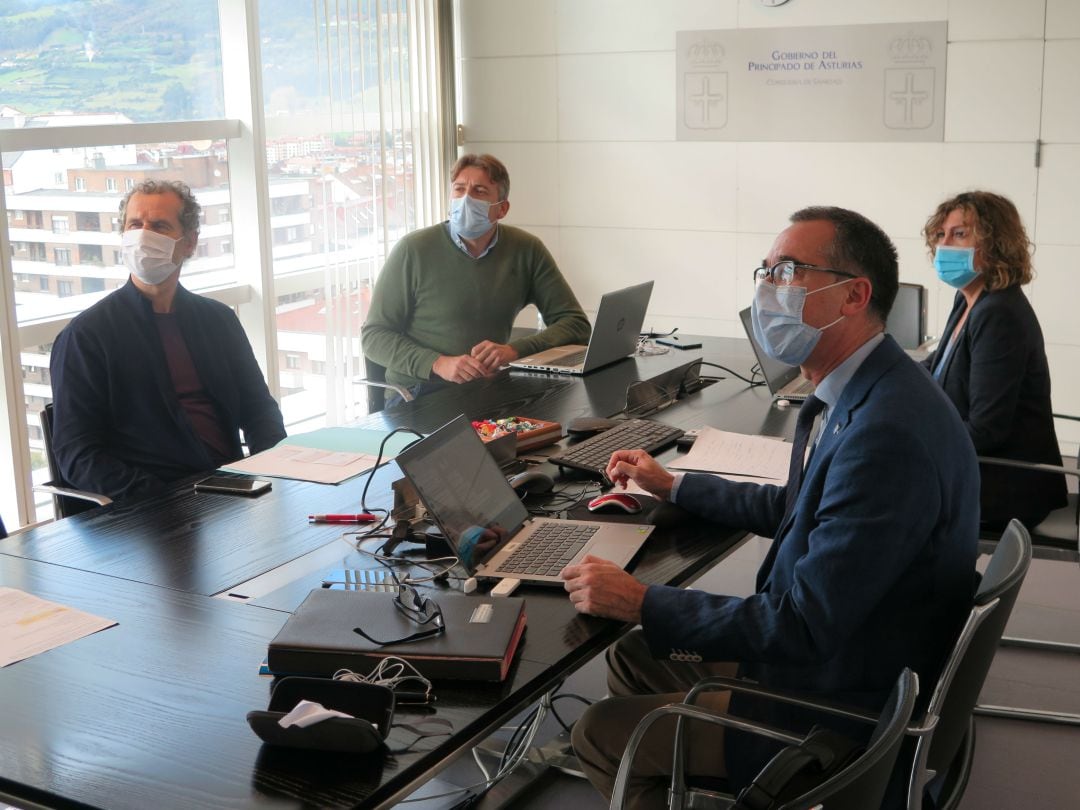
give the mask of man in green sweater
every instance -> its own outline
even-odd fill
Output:
[[[377,281],[362,334],[364,355],[387,369],[387,382],[405,386],[418,395],[447,383],[461,383],[492,375],[513,359],[560,345],[587,343],[592,327],[550,253],[538,238],[518,228],[498,223],[509,212],[509,175],[504,165],[492,155],[468,155],[459,158],[452,170],[449,221],[410,233],[393,248]],[[527,337],[510,341],[511,328],[517,314],[529,304],[536,304],[547,328]]]

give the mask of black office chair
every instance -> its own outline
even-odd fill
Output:
[[[911,757],[907,810],[923,810],[924,806],[942,810],[951,810],[957,806],[966,786],[974,754],[974,708],[1031,560],[1031,540],[1024,526],[1014,519],[1002,534],[978,587],[971,610],[935,686],[925,713],[908,727],[907,734],[916,740]],[[683,747],[680,728],[676,734],[675,763],[671,796],[681,803],[671,805],[675,810],[695,804],[694,797],[724,798],[715,791],[688,784],[683,776]],[[692,704],[701,691],[724,689],[776,695],[766,689],[734,678],[713,677],[701,680],[688,694],[683,703]],[[782,699],[795,705],[866,723],[878,722],[879,718],[873,714],[803,699],[789,694]]]
[[[386,367],[376,363],[365,355],[364,360],[366,377],[352,380],[356,384],[364,384],[367,388],[367,403],[368,413],[375,413],[383,410],[385,406],[385,398],[386,390],[393,390],[405,401],[410,401],[415,398],[408,390],[402,386],[386,383]]]
[[[685,780],[682,730],[684,721],[689,719],[721,726],[733,727],[785,743],[789,746],[770,761],[734,806],[740,808],[768,807],[778,810],[802,810],[819,805],[835,810],[862,810],[879,807],[901,748],[918,689],[917,676],[906,668],[901,674],[877,721],[876,727],[867,746],[847,764],[828,770],[829,750],[820,759],[806,743],[813,734],[801,736],[694,705],[693,701],[700,690],[696,687],[687,696],[686,702],[661,707],[649,713],[635,728],[621,761],[610,805],[611,810],[619,810],[624,806],[627,785],[637,751],[652,724],[664,717],[678,717],[671,790],[669,794],[670,807],[675,810],[698,805],[704,797],[713,801],[726,799],[718,794],[692,791]],[[790,701],[792,696],[737,681],[727,684],[732,689],[750,691],[763,698]],[[788,777],[794,761],[807,764],[801,786],[796,789]],[[784,783],[793,787],[786,792],[799,794],[779,798]],[[816,780],[813,775],[821,773],[824,765],[826,774]]]
[[[1030,530],[1034,556],[1038,558],[1070,561],[1080,563],[1080,499],[1074,486],[1070,486],[1066,505],[1052,512],[1041,522]],[[979,457],[980,464],[1010,467],[1029,470],[1064,474],[1067,478],[1080,479],[1080,457],[1075,468],[993,457]],[[1080,421],[1080,417],[1058,414],[1052,414],[1055,419]]]
[[[979,463],[1033,470],[1061,473],[1074,480],[1070,486],[1066,505],[1052,512],[1041,522],[1030,530],[1034,558],[1080,563],[1080,499],[1075,482],[1080,479],[1080,458],[1077,468],[1062,467],[991,457],[980,457]],[[999,717],[1080,726],[1080,714],[1064,712],[1052,712],[996,705],[979,704],[976,708],[976,714]],[[1072,655],[1080,653],[1079,643],[1009,636],[1003,636],[1001,645],[1052,652],[1062,652]],[[1054,419],[1080,421],[1080,417],[1054,413]]]
[[[49,493],[53,496],[54,513],[59,520],[112,502],[107,496],[71,488],[63,481],[52,447],[53,425],[53,405],[50,403],[45,405],[40,415],[46,458],[51,481],[32,486],[34,491]]]

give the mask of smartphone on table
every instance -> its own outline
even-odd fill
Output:
[[[210,476],[195,483],[194,490],[201,493],[205,492],[238,495],[249,497],[255,497],[269,491],[272,487],[271,481],[262,479],[219,476]]]

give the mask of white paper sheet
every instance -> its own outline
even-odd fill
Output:
[[[373,468],[376,462],[376,456],[363,453],[339,452],[301,447],[287,444],[283,444],[226,465],[224,469],[247,474],[285,478],[330,484],[337,484]]]
[[[0,668],[115,625],[116,621],[106,619],[57,603],[41,599],[31,594],[12,588],[0,587]]]
[[[707,426],[701,430],[690,451],[684,456],[669,464],[670,468],[718,473],[734,480],[756,479],[765,483],[786,483],[791,451],[791,444],[772,437],[754,436],[718,430]]]

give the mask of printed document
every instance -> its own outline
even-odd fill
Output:
[[[357,428],[338,427],[322,429],[286,438],[275,447],[223,466],[224,470],[262,476],[278,477],[330,484],[337,484],[368,471],[376,465],[380,445],[388,432]],[[383,462],[390,460],[406,445],[418,438],[413,434],[403,433],[392,436],[384,447]]]
[[[57,603],[41,599],[31,594],[12,588],[0,587],[0,668],[116,625],[116,621],[106,619]]]
[[[688,453],[667,466],[676,469],[716,473],[730,479],[782,485],[787,479],[792,444],[777,438],[739,434],[706,427],[701,430]]]

